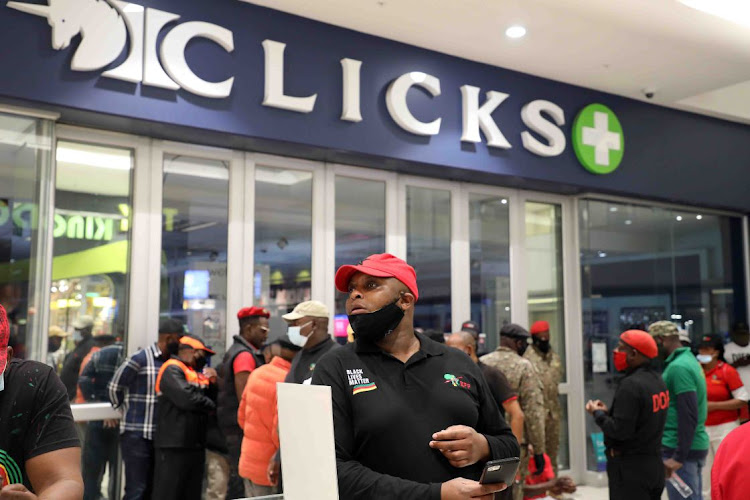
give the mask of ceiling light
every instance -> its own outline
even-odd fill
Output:
[[[607,255],[607,253],[602,251],[599,251],[598,254],[599,257],[602,258],[606,257]]]
[[[630,219],[624,221],[625,225],[632,225],[632,220],[628,220]]]
[[[90,167],[129,171],[132,167],[132,161],[131,154],[129,150],[99,148],[74,145],[69,146],[59,145],[56,152],[56,158],[57,162]]]
[[[508,28],[505,33],[507,37],[514,39],[523,38],[526,34],[526,28],[519,25],[515,25]]]
[[[750,26],[750,4],[745,0],[677,0],[682,4],[710,15],[718,17],[731,22],[747,26]]]
[[[618,207],[614,206],[611,206],[609,209],[610,212],[614,212],[613,213],[618,211]]]
[[[698,220],[702,220],[703,216],[701,215],[696,215],[696,219]]]
[[[507,199],[503,199],[502,198],[501,203],[505,205],[506,203],[507,205],[508,201]]]
[[[676,215],[676,220],[678,221],[682,221],[683,217],[682,219],[682,216],[678,215],[677,217]]]

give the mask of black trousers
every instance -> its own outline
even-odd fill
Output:
[[[230,474],[228,482],[227,496],[227,500],[229,500],[245,498],[245,493],[243,481],[239,474],[238,468],[240,459],[243,434],[232,434],[226,433],[225,435],[228,452],[228,457],[230,469]]]
[[[155,465],[152,500],[201,500],[202,495],[205,460],[205,449],[161,448],[156,448],[155,453]]]
[[[87,425],[82,455],[82,474],[84,482],[84,500],[99,500],[101,496],[101,486],[106,467],[109,466],[108,498],[114,499],[119,496],[117,476],[118,464],[118,451],[119,429],[115,428],[104,428],[103,421],[91,421]]]
[[[609,482],[609,500],[660,500],[665,485],[664,468],[661,457],[655,454],[646,456],[640,455],[608,458],[607,471]]]

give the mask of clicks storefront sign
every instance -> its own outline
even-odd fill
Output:
[[[153,134],[176,140],[198,139],[214,144],[395,169],[432,175],[491,182],[544,182],[547,187],[562,184],[576,188],[694,199],[692,186],[664,194],[663,186],[673,185],[677,166],[686,179],[706,176],[705,163],[721,160],[701,149],[696,137],[720,137],[747,152],[750,137],[744,127],[724,127],[704,118],[464,60],[308,20],[236,0],[160,0],[135,3],[113,0],[45,0],[0,4],[0,44],[14,49],[0,52],[0,65],[7,75],[0,80],[0,97],[49,104],[76,123]],[[724,201],[748,204],[745,196],[730,194]],[[669,159],[657,169],[650,167],[654,159]],[[629,146],[625,156],[625,129]],[[731,177],[731,171],[713,178]]]

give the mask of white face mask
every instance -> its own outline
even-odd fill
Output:
[[[712,355],[702,354],[697,354],[696,359],[702,364],[707,364],[711,363],[714,359]]]
[[[298,347],[303,348],[306,344],[308,340],[309,336],[304,336],[301,334],[301,330],[312,323],[312,320],[304,325],[300,326],[289,326],[288,329],[287,334],[291,342]]]
[[[74,332],[72,336],[73,341],[76,342],[80,342],[83,338],[82,333],[78,330],[74,330]]]

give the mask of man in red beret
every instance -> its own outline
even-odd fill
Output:
[[[233,337],[234,341],[226,352],[218,371],[222,382],[219,389],[217,411],[219,426],[226,440],[230,473],[226,498],[240,498],[244,496],[244,485],[238,471],[243,433],[238,423],[237,416],[239,406],[248,378],[253,370],[265,363],[262,349],[268,337],[270,312],[263,307],[246,307],[239,310],[237,316],[239,323],[239,334]]]
[[[651,334],[638,330],[629,330],[620,335],[620,341],[613,353],[614,369],[625,374],[618,386],[610,409],[601,401],[589,401],[586,405],[586,411],[593,415],[596,423],[603,431],[606,450],[610,500],[628,500],[637,499],[660,500],[665,483],[664,470],[661,457],[661,442],[669,404],[669,393],[661,376],[651,368],[651,361],[658,356],[658,348]]]
[[[550,342],[550,324],[546,321],[536,321],[531,327],[532,346],[526,350],[524,355],[534,366],[540,376],[543,388],[545,412],[545,451],[550,458],[555,476],[558,469],[558,456],[562,411],[559,401],[559,385],[562,380],[562,363],[560,357],[552,348]]]
[[[415,334],[413,325],[414,307],[419,297],[415,270],[404,261],[390,254],[376,254],[357,265],[342,266],[337,272],[335,282],[338,290],[347,294],[346,309],[356,342],[329,352],[316,364],[312,384],[331,386],[340,499],[345,500],[419,499],[442,500],[487,498],[506,487],[503,483],[482,485],[478,481],[486,461],[519,456],[519,445],[497,407],[479,369],[472,360],[457,350],[429,340],[423,334]]]

